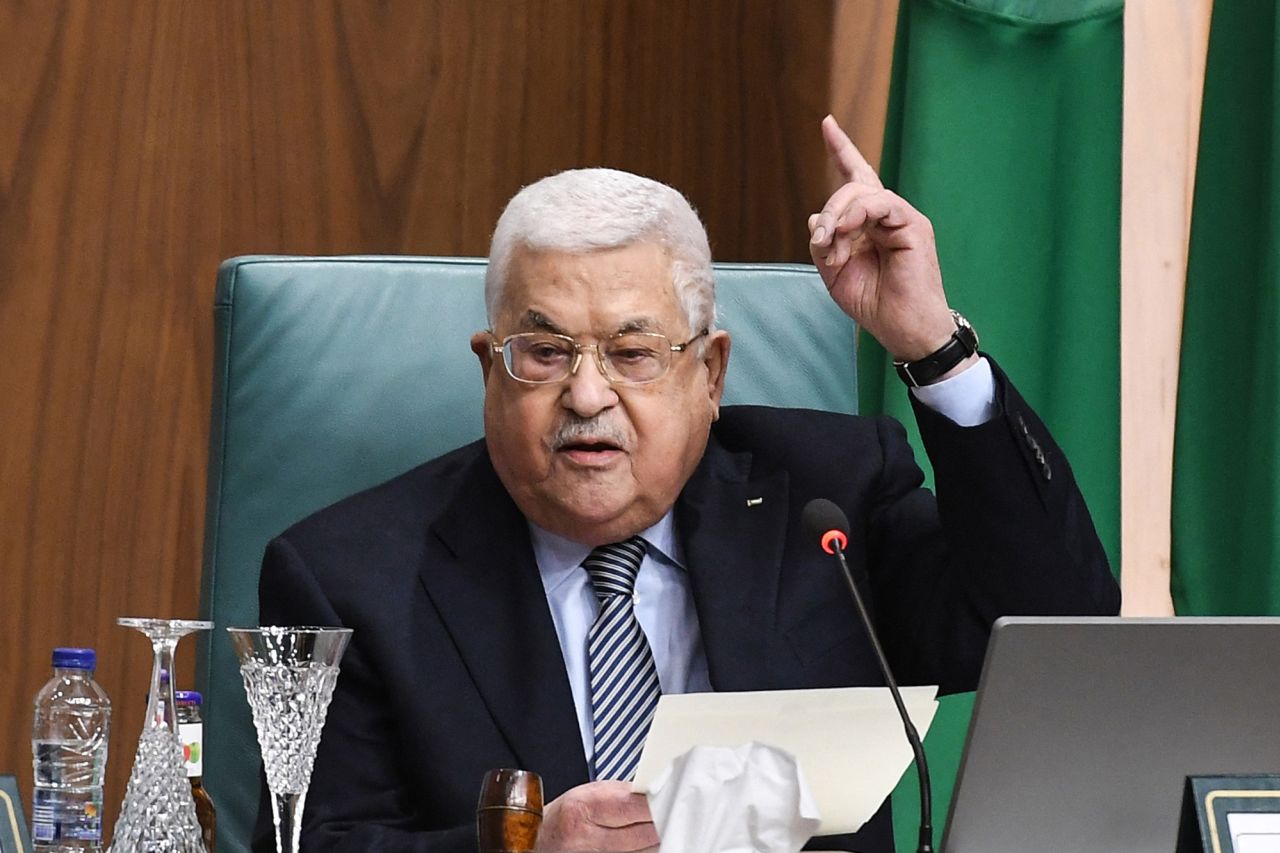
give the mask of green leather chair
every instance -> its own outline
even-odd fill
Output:
[[[268,539],[311,512],[482,435],[480,369],[467,344],[471,333],[485,327],[482,260],[405,257],[303,257],[251,256],[228,260],[219,269],[215,301],[215,363],[201,611],[218,626],[200,641],[197,681],[206,696],[205,783],[218,805],[219,853],[246,851],[258,804],[258,748],[226,626],[257,625],[256,589],[261,555]],[[716,266],[720,322],[735,338],[724,401],[855,411],[854,326],[832,303],[814,269],[808,266],[721,264]]]

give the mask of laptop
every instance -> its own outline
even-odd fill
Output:
[[[989,645],[941,850],[948,853],[1165,853],[1175,850],[1183,788],[1188,775],[1280,773],[1280,618],[1016,618],[998,619]]]

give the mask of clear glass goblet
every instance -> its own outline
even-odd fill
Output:
[[[159,853],[206,853],[186,771],[182,745],[178,733],[173,687],[177,679],[174,670],[174,654],[178,641],[189,632],[212,629],[213,623],[204,621],[127,618],[119,618],[118,624],[142,631],[152,643],[153,661],[146,716],[118,821],[115,826],[109,853],[133,853],[144,850]]]
[[[352,634],[351,629],[315,627],[263,627],[259,628],[227,628],[239,660],[244,685],[253,716],[271,798],[278,853],[295,853],[299,848],[301,820],[321,733],[339,672],[338,665]]]

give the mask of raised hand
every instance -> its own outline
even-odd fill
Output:
[[[810,253],[834,301],[898,361],[912,361],[928,355],[946,343],[955,329],[943,289],[932,226],[928,219],[899,196],[885,189],[876,173],[832,116],[823,119],[822,130],[828,153],[846,182],[832,194],[821,211],[809,216]]]

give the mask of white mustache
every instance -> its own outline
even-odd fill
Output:
[[[603,421],[593,420],[576,420],[568,421],[560,425],[552,437],[551,444],[553,450],[560,450],[566,445],[585,442],[604,442],[625,450],[627,445],[627,440],[623,431]]]

